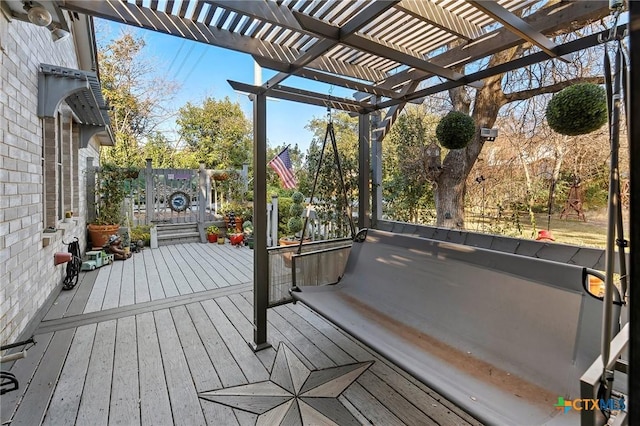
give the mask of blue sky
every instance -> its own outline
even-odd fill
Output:
[[[254,84],[254,62],[250,55],[187,40],[177,37],[118,24],[97,19],[96,29],[98,37],[114,38],[127,29],[144,38],[146,45],[144,52],[146,56],[158,62],[158,69],[160,76],[169,73],[168,78],[177,82],[181,87],[175,98],[170,104],[171,108],[176,110],[187,102],[198,104],[207,96],[221,99],[227,96],[233,101],[239,102],[247,117],[252,120],[252,104],[247,95],[235,92],[227,82],[228,79],[250,84]],[[327,110],[321,107],[280,100],[270,100],[267,104],[267,134],[269,146],[284,144],[298,145],[305,152],[312,138],[311,133],[305,129],[305,125],[314,117],[324,117]],[[342,88],[329,86],[296,77],[290,77],[282,84],[316,91],[323,94],[350,97],[352,93]],[[272,70],[262,69],[262,82],[266,81],[276,73]],[[175,121],[162,124],[163,129],[175,128]]]

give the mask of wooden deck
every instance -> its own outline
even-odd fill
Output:
[[[98,425],[102,424],[147,425],[179,424],[190,425],[278,424],[299,424],[302,418],[308,424],[345,424],[350,423],[389,425],[445,425],[478,424],[473,418],[304,306],[288,304],[268,310],[269,341],[274,347],[254,353],[248,344],[253,338],[252,284],[253,252],[247,248],[195,243],[162,247],[137,253],[131,259],[81,274],[80,281],[74,290],[61,293],[36,331],[37,345],[29,350],[27,358],[15,362],[11,371],[20,379],[21,389],[1,396],[1,424],[22,425]],[[316,384],[313,392],[295,386],[298,375]],[[286,379],[293,387],[283,395]],[[273,398],[283,398],[290,402],[281,405]],[[286,362],[290,372],[282,373]]]

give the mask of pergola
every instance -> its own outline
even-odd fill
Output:
[[[463,85],[482,86],[482,79],[553,58],[564,60],[563,56],[598,44],[598,34],[579,35],[564,44],[555,44],[553,35],[574,25],[602,19],[610,13],[608,1],[557,2],[539,11],[539,0],[423,0],[347,0],[343,1],[295,0],[267,0],[253,1],[219,0],[58,0],[46,3],[58,25],[65,26],[57,11],[64,9],[250,54],[260,66],[278,71],[276,75],[260,86],[234,81],[229,82],[233,88],[251,94],[254,106],[254,211],[266,211],[266,97],[270,97],[343,110],[359,116],[360,164],[359,227],[369,226],[370,204],[374,222],[381,212],[380,165],[381,141],[406,103]],[[256,350],[266,345],[267,267],[266,232],[256,232],[254,270],[254,346]],[[464,75],[461,71],[463,65],[471,64],[511,47],[525,44],[532,47],[525,57],[493,67],[468,67],[472,72]],[[285,85],[290,75],[356,91],[353,98],[339,97]],[[631,182],[638,182],[640,158],[636,141],[640,140],[639,127],[631,127]],[[639,45],[640,6],[629,0],[631,46]],[[631,191],[631,240],[639,241],[639,226],[638,191]],[[632,116],[637,120],[640,73],[631,67],[631,103]],[[632,361],[638,358],[637,344],[640,322],[637,312],[632,310],[631,335]],[[634,265],[640,265],[640,256],[631,251],[631,286],[639,285]],[[255,230],[266,230],[266,217],[255,215]],[[8,4],[16,14],[24,13],[19,0],[9,0]],[[640,63],[638,48],[631,50],[631,64]],[[371,129],[370,113],[383,113]],[[630,380],[631,392],[640,394],[637,381]],[[632,305],[638,297],[631,291]],[[626,24],[618,28],[621,34]]]

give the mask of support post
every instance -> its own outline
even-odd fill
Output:
[[[273,194],[272,196],[271,227],[271,233],[272,241],[271,246],[274,247],[278,245],[278,227],[279,215],[278,198],[278,194]]]
[[[370,147],[370,114],[359,114],[359,172],[358,183],[359,191],[358,199],[359,203],[358,210],[358,228],[362,229],[370,226]]]
[[[145,218],[145,225],[151,225],[154,219],[155,207],[155,197],[153,185],[152,164],[152,159],[148,158],[146,159],[145,180],[145,209],[146,213]]]
[[[200,163],[198,173],[199,181],[198,204],[198,228],[203,227],[205,220],[205,211],[208,204],[207,185],[207,180],[208,176],[205,167],[205,163]],[[203,233],[201,233],[201,237],[205,237]],[[205,242],[204,240],[200,242]]]
[[[95,221],[96,217],[96,173],[93,161],[94,161],[94,157],[87,157],[86,162],[86,189],[87,211],[87,223],[91,223]]]
[[[378,221],[382,219],[382,141],[383,131],[376,131],[380,122],[380,112],[377,111],[371,114],[371,126],[372,130],[371,135],[371,152],[372,174],[372,225],[375,229],[378,225]]]
[[[636,143],[640,140],[640,112],[640,2],[628,1],[630,14],[629,18],[630,40],[630,70],[628,78],[630,92],[626,98],[630,105],[630,116],[627,122],[630,134],[630,184],[632,189],[630,193],[630,241],[640,242],[640,183],[640,144]],[[629,379],[629,400],[636,402],[640,399],[640,311],[638,307],[640,303],[640,251],[635,243],[630,246],[629,293],[630,306],[636,309],[630,309],[630,336]],[[634,403],[629,406],[629,424],[640,424],[640,404]]]
[[[266,218],[267,202],[266,183],[267,179],[267,168],[266,150],[267,146],[266,127],[266,94],[257,94],[252,97],[253,104],[254,142],[253,160],[254,164],[254,211],[259,214],[254,214],[254,340],[251,346],[255,352],[272,346],[267,342],[267,311],[269,299],[269,278],[267,244],[267,222]]]

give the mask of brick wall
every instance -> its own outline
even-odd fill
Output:
[[[45,121],[37,116],[38,72],[41,63],[78,68],[72,37],[53,44],[49,30],[16,20],[10,20],[0,12],[0,343],[5,344],[15,341],[44,303],[59,287],[64,275],[64,266],[53,266],[53,253],[67,250],[62,241],[69,241],[75,236],[79,237],[83,251],[85,244],[86,210],[84,178],[84,167],[88,157],[98,157],[97,149],[92,145],[86,149],[77,150],[77,132],[74,128],[58,129],[60,120],[52,119]],[[72,204],[77,221],[67,224],[59,220],[55,211],[57,200],[44,200],[43,155],[46,159],[45,168],[51,167],[43,142],[43,129],[54,134],[61,131],[66,135],[66,143],[75,147],[70,151],[68,147],[60,154],[71,160],[62,184],[68,187],[66,203]],[[51,234],[43,234],[45,220],[60,230]],[[74,179],[77,184],[77,193],[70,188]],[[57,178],[46,182],[57,186]],[[54,211],[45,212],[45,205]],[[59,188],[55,187],[53,193],[57,194]]]

